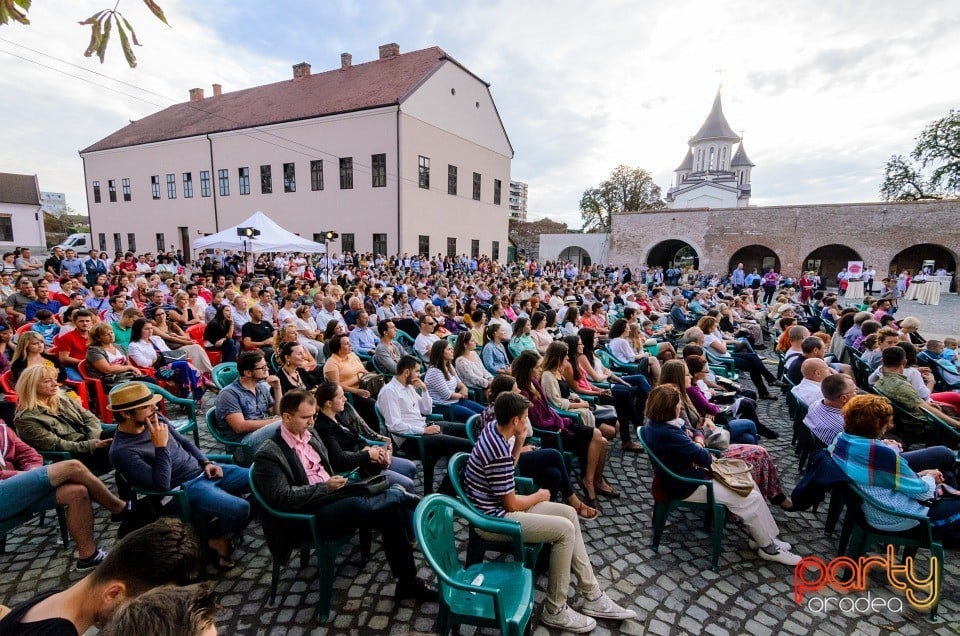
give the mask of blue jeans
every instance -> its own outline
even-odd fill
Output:
[[[395,456],[392,456],[389,467],[382,472],[391,485],[397,484],[401,486],[407,491],[412,493],[414,489],[414,480],[416,473],[416,464],[408,459]]]
[[[0,519],[8,519],[24,513],[34,513],[52,509],[56,507],[56,488],[50,483],[47,472],[47,467],[43,466],[35,469],[20,473],[8,479],[0,480]]]
[[[565,465],[562,454],[558,450],[551,448],[542,448],[533,451],[521,452],[518,458],[517,465],[518,473],[522,476],[532,479],[538,487],[549,490],[553,498],[559,494],[564,501],[574,493]]]
[[[215,480],[209,479],[203,474],[183,484],[188,496],[191,507],[215,519],[209,524],[209,535],[213,538],[220,537],[230,533],[240,533],[250,521],[250,505],[242,496],[250,493],[247,468],[229,464],[222,464],[223,477]]]
[[[730,433],[730,442],[737,444],[758,444],[758,437],[755,423],[750,420],[744,419],[735,419],[730,421],[727,427]]]
[[[264,442],[274,436],[279,429],[280,424],[279,419],[277,422],[266,425],[255,431],[246,434],[241,438],[241,443],[249,449],[248,457],[252,457],[262,444]]]
[[[481,413],[485,408],[478,403],[472,401],[468,399],[462,399],[455,403],[447,405],[450,410],[451,416],[454,421],[465,423],[470,416]]]

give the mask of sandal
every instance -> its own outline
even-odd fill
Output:
[[[236,567],[236,562],[229,557],[222,554],[213,548],[208,546],[207,551],[207,555],[210,563],[220,570],[227,570]]]
[[[623,452],[628,452],[639,453],[643,451],[642,447],[639,443],[635,442],[631,442],[626,444],[622,444],[621,448]]]
[[[618,498],[621,496],[619,491],[611,487],[607,484],[608,489],[606,490],[599,488],[595,488],[596,493],[605,497],[610,498]]]
[[[577,482],[584,495],[581,500],[583,503],[592,508],[597,508],[597,500],[595,495],[591,496],[586,488],[584,483],[582,479]]]
[[[580,505],[575,509],[580,519],[589,520],[597,518],[600,514],[597,509],[588,505],[582,501],[580,501]]]

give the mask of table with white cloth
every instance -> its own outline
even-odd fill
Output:
[[[941,289],[941,293],[950,293],[953,279],[952,275],[941,276],[931,275],[927,275],[927,282],[939,282]]]
[[[941,286],[936,283],[925,283],[918,286],[917,299],[919,304],[928,305],[939,305],[941,292]]]
[[[864,285],[863,281],[857,280],[848,281],[848,286],[845,295],[848,298],[859,299],[864,298]]]
[[[924,282],[919,283],[917,282],[912,282],[904,295],[902,299],[905,300],[917,300],[920,290],[927,284]]]

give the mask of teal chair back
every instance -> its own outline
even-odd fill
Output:
[[[205,414],[205,424],[208,431],[217,442],[224,445],[227,451],[232,455],[233,459],[238,465],[245,466],[249,466],[253,461],[253,455],[252,450],[247,445],[227,439],[221,434],[216,425],[216,407],[210,407]]]
[[[655,475],[659,471],[662,475],[681,482],[706,487],[706,502],[702,503],[679,500],[655,500],[653,515],[653,534],[652,547],[655,552],[659,550],[659,545],[670,511],[680,507],[704,510],[707,514],[705,524],[711,535],[712,548],[711,559],[711,569],[717,573],[719,559],[722,549],[722,542],[727,508],[715,500],[713,480],[707,479],[699,479],[681,476],[675,473],[660,460],[647,441],[645,427],[637,427],[637,435],[650,460]],[[718,451],[711,451],[718,455]]]
[[[533,573],[523,562],[523,546],[519,524],[498,518],[479,515],[461,502],[449,496],[434,494],[426,497],[415,510],[414,527],[424,558],[437,575],[440,589],[440,609],[438,613],[437,632],[446,635],[450,628],[465,624],[497,628],[502,635],[515,636],[526,633],[533,609]],[[503,536],[512,550],[514,561],[483,562],[465,565],[461,564],[457,550],[455,520],[458,516],[472,527]]]
[[[238,378],[238,374],[236,362],[226,362],[216,365],[213,369],[212,374],[212,381],[220,390]]]

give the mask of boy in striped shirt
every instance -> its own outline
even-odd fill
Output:
[[[514,462],[524,444],[529,401],[519,394],[507,392],[498,395],[494,405],[496,421],[483,429],[472,451],[465,470],[465,482],[467,494],[473,504],[484,513],[517,521],[521,527],[524,542],[552,544],[547,596],[540,620],[545,625],[576,633],[590,632],[597,626],[594,617],[616,620],[635,619],[636,612],[618,606],[600,589],[585,549],[576,510],[567,505],[551,502],[549,490],[541,489],[531,495],[518,495],[515,490]],[[566,602],[571,573],[576,575],[583,602],[579,612],[569,607]]]

